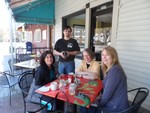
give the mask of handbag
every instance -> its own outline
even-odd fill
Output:
[[[28,101],[26,102],[30,102],[40,104],[41,103],[41,99],[42,95],[38,93],[37,93],[34,91],[42,86],[35,86],[35,79],[33,79],[29,92],[26,100]]]

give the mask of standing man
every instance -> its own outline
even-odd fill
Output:
[[[58,55],[59,57],[59,61],[58,68],[59,74],[67,74],[71,72],[75,72],[75,63],[74,61],[75,55],[79,53],[80,52],[80,48],[76,40],[72,38],[71,37],[72,30],[70,26],[66,26],[63,30],[64,37],[58,40],[55,45],[54,50],[54,55]]]

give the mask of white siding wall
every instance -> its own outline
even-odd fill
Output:
[[[150,91],[150,0],[120,0],[118,19],[117,27],[118,27],[117,31],[116,40],[116,47],[119,54],[119,57],[121,61],[121,63],[123,67],[124,68],[128,78],[128,88],[143,87],[141,86],[147,87]],[[143,107],[144,107],[150,110],[150,94],[144,103],[143,102]]]

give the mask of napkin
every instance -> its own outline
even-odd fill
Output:
[[[49,91],[50,87],[51,86],[43,86],[37,90],[44,92],[45,92]]]

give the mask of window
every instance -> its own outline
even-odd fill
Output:
[[[32,41],[32,31],[25,31],[26,42],[27,41],[33,42]]]
[[[41,29],[36,29],[34,33],[34,39],[36,42],[40,42],[41,40]]]
[[[42,39],[45,40],[46,40],[46,30],[43,30],[42,33]]]

